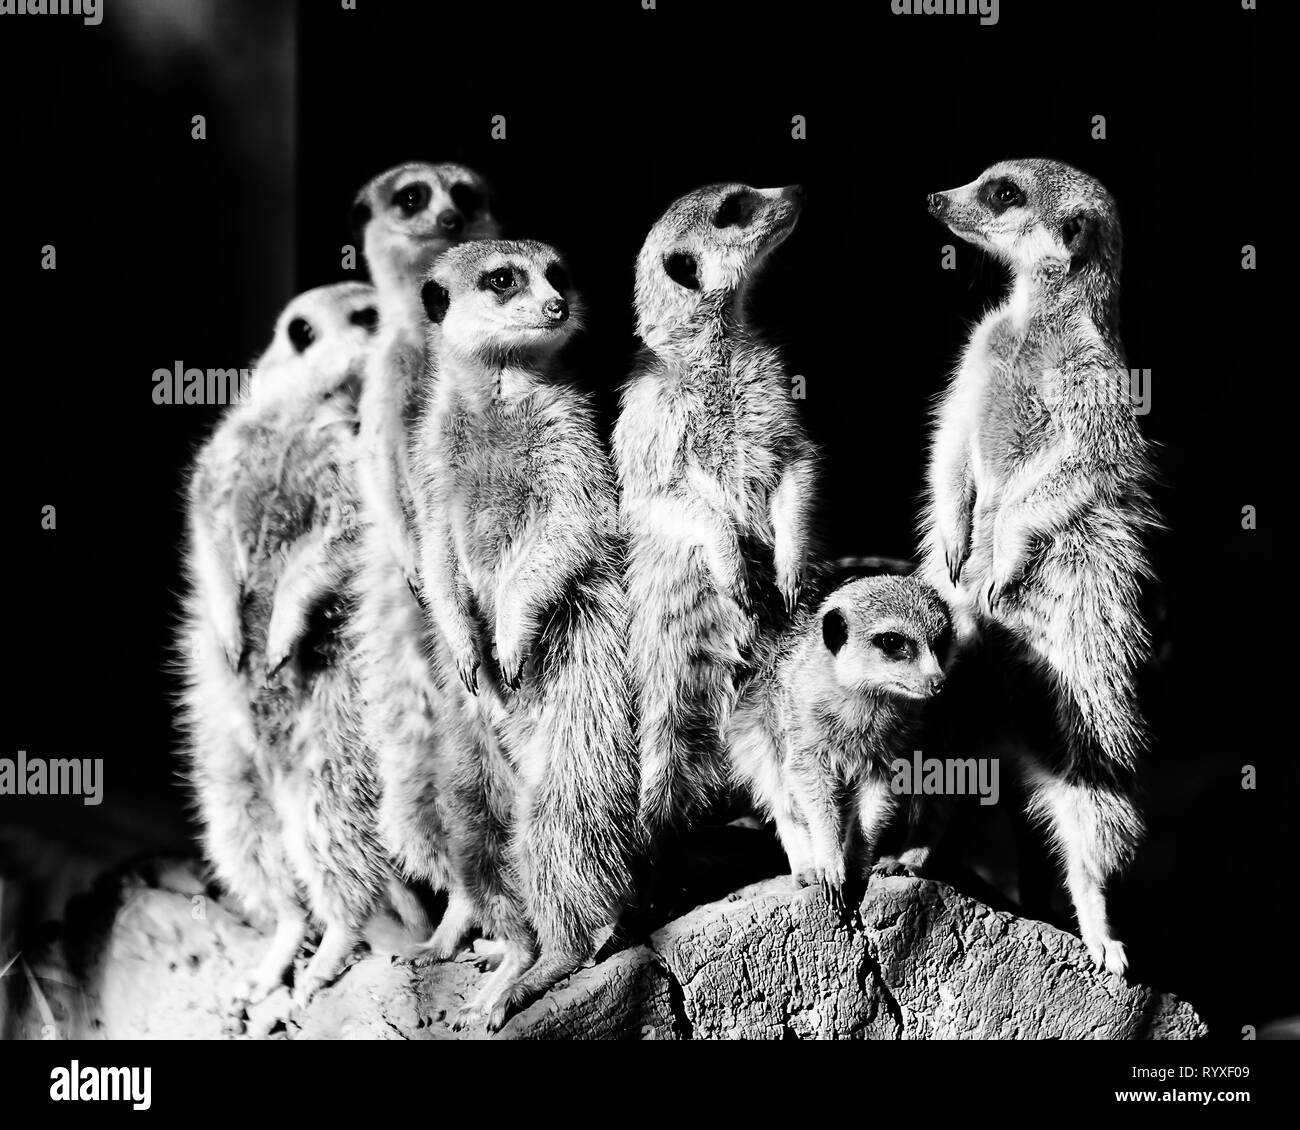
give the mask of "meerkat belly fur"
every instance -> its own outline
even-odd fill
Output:
[[[378,290],[379,335],[369,361],[360,401],[361,436],[359,467],[364,523],[350,637],[360,683],[359,707],[362,737],[374,750],[382,785],[379,813],[380,836],[407,876],[451,892],[442,930],[430,943],[433,957],[448,957],[442,938],[464,934],[468,909],[454,888],[434,770],[448,700],[431,660],[430,625],[419,604],[418,545],[414,528],[409,443],[421,402],[426,363],[426,322],[419,294],[428,267],[439,254],[460,241],[495,237],[497,230],[485,184],[476,173],[459,165],[410,163],[385,171],[362,188],[353,207],[353,224],[363,239],[368,268]]]
[[[1149,649],[1149,634],[1139,612],[1139,589],[1149,572],[1144,536],[1158,523],[1149,498],[1151,463],[1129,394],[1129,375],[1118,331],[1121,233],[1114,201],[1096,180],[1056,161],[1028,160],[996,164],[969,185],[930,196],[930,211],[957,235],[1005,261],[1013,273],[1012,293],[976,327],[937,413],[930,465],[924,572],[961,608],[965,638],[1009,638],[1014,653],[1047,678],[1060,748],[1038,751],[1023,764],[1033,813],[1047,822],[1060,852],[1083,939],[1096,962],[1119,974],[1128,966],[1123,946],[1111,933],[1105,902],[1106,881],[1131,860],[1143,828],[1134,796],[1134,769],[1147,740],[1135,692],[1135,676]]]
[[[374,326],[375,295],[365,284],[342,284],[309,292],[292,302],[279,321],[273,343],[256,367],[250,402],[233,409],[198,456],[189,489],[188,593],[180,644],[190,767],[207,853],[221,882],[255,915],[276,925],[265,958],[234,993],[236,1008],[265,996],[283,980],[306,934],[309,910],[325,927],[325,937],[294,994],[300,1005],[339,971],[392,874],[377,841],[374,825],[375,785],[372,767],[344,744],[355,687],[342,660],[338,624],[357,517],[352,461],[356,415],[355,395]]]
[[[559,380],[552,356],[574,329],[568,276],[555,250],[532,241],[463,244],[438,259],[423,293],[438,370],[420,432],[417,491],[424,591],[447,660],[460,675],[461,712],[443,775],[457,873],[486,932],[506,943],[505,959],[458,1021],[499,1027],[507,1014],[578,968],[617,918],[627,896],[637,837],[637,778],[626,655],[627,609],[621,579],[615,482],[587,396]]]
[[[920,733],[925,705],[943,686],[952,635],[948,610],[932,587],[913,577],[882,576],[855,580],[836,588],[815,610],[802,610],[787,633],[769,640],[767,661],[745,690],[728,725],[728,749],[733,777],[774,821],[793,873],[803,883],[821,883],[838,909],[845,910],[844,888],[854,866],[862,876],[875,864],[879,837],[899,805],[890,787],[892,761],[910,754]],[[919,870],[925,856],[909,848],[903,861]]]
[[[627,584],[632,617],[630,652],[638,703],[642,818],[651,831],[686,822],[715,799],[727,779],[720,735],[760,629],[777,629],[795,605],[805,574],[816,460],[798,415],[779,352],[763,343],[745,319],[746,290],[767,255],[792,231],[802,204],[801,188],[759,190],[735,184],[704,187],[677,200],[651,230],[638,257],[635,311],[645,350],[624,392],[613,445],[621,490],[621,523],[627,542]]]

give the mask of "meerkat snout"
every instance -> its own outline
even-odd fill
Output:
[[[946,211],[948,204],[948,199],[946,193],[942,192],[929,193],[927,199],[929,214],[937,219],[941,219]]]
[[[464,222],[459,213],[454,210],[449,209],[440,213],[438,217],[438,225],[449,236],[457,235],[463,230]]]

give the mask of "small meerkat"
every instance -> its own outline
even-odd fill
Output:
[[[353,691],[342,657],[338,626],[358,512],[353,468],[357,389],[374,329],[375,294],[364,284],[342,284],[310,291],[294,300],[280,318],[272,344],[256,366],[252,397],[227,415],[197,457],[189,488],[188,592],[181,638],[184,719],[189,733],[189,769],[204,833],[204,846],[219,880],[255,917],[275,923],[266,956],[232,994],[235,1011],[268,995],[282,982],[308,931],[310,911],[326,928],[320,946],[294,993],[299,1006],[340,970],[393,875],[374,832],[375,785],[372,767],[343,743]]]
[[[442,776],[457,875],[485,932],[505,944],[504,960],[458,1019],[459,1026],[484,1018],[490,1028],[589,959],[624,907],[637,840],[637,772],[626,656],[627,610],[621,577],[615,481],[588,396],[563,380],[554,355],[575,329],[576,296],[558,252],[538,242],[464,243],[435,262],[422,294],[438,364],[416,449],[424,592],[446,662],[458,675],[459,725],[450,727]]]
[[[630,654],[638,702],[642,819],[652,833],[690,820],[725,788],[726,764],[720,741],[738,681],[760,631],[777,630],[797,603],[806,570],[817,458],[792,400],[790,382],[778,351],[763,342],[745,315],[745,296],[768,255],[792,230],[802,209],[803,188],[755,189],[738,183],[699,188],[674,202],[652,228],[637,259],[635,291],[637,325],[644,347],[637,369],[625,387],[613,445],[621,492],[620,520],[627,542],[627,587],[632,616]]]
[[[450,891],[444,936],[464,934],[469,911],[465,899],[456,892],[445,842],[444,820],[433,774],[447,694],[429,657],[433,650],[429,622],[419,605],[418,545],[413,523],[409,442],[422,400],[420,393],[425,376],[427,325],[419,294],[429,265],[445,250],[463,241],[497,236],[487,185],[477,173],[460,165],[411,162],[387,170],[363,186],[353,206],[352,222],[363,242],[367,265],[378,292],[379,337],[369,359],[360,404],[361,432],[359,467],[364,519],[349,636],[359,683],[360,738],[372,746],[382,784],[379,814],[380,837],[407,877]],[[434,958],[451,956],[430,942]]]
[[[959,237],[997,256],[1013,273],[1011,293],[976,326],[936,414],[929,473],[922,572],[961,609],[959,637],[1009,644],[1011,655],[1042,674],[1055,714],[1055,748],[1035,750],[1023,763],[1031,813],[1048,823],[1062,857],[1083,940],[1096,963],[1117,974],[1127,969],[1125,950],[1107,922],[1106,882],[1131,861],[1143,829],[1135,797],[1135,769],[1147,739],[1134,686],[1149,649],[1149,634],[1139,610],[1139,589],[1150,574],[1144,537],[1159,524],[1149,497],[1152,466],[1129,393],[1129,374],[1118,330],[1121,230],[1114,200],[1097,180],[1060,162],[1035,159],[997,163],[966,186],[929,196],[929,211]]]
[[[838,910],[845,911],[844,887],[854,865],[863,877],[875,863],[879,837],[899,805],[890,787],[892,762],[911,753],[924,721],[924,707],[942,689],[953,636],[948,611],[933,587],[913,577],[883,576],[853,580],[832,591],[815,610],[802,609],[787,633],[769,641],[770,653],[759,674],[748,684],[728,724],[728,749],[733,781],[749,791],[761,811],[773,819],[795,877],[803,884],[820,883]],[[919,844],[904,852],[900,862],[916,871],[924,867],[927,851]]]

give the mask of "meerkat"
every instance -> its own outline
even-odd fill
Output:
[[[393,874],[374,832],[374,769],[345,745],[355,685],[341,661],[339,623],[357,517],[354,457],[357,389],[374,330],[375,292],[365,284],[342,284],[310,291],[294,300],[280,318],[272,344],[256,365],[250,401],[231,410],[197,457],[189,486],[188,592],[181,638],[184,719],[189,733],[189,768],[208,858],[223,886],[255,917],[275,924],[264,958],[232,992],[232,1014],[270,994],[285,978],[315,916],[325,927],[320,946],[294,991],[299,1007],[340,971],[386,886],[402,911],[413,907],[394,892]]]
[[[489,1029],[590,958],[624,906],[638,844],[636,759],[626,658],[627,611],[621,576],[615,481],[588,396],[563,381],[554,355],[575,330],[577,298],[558,252],[536,242],[477,242],[451,249],[435,263],[422,293],[438,364],[416,446],[422,582],[445,662],[457,673],[458,724],[450,728],[443,777],[457,875],[486,933],[504,943],[504,959],[457,1020],[459,1026],[485,1019]]]
[[[787,633],[771,639],[770,652],[759,673],[746,687],[729,722],[727,747],[733,780],[750,793],[759,809],[774,821],[794,875],[803,886],[819,882],[838,911],[846,911],[845,885],[854,866],[863,878],[877,862],[878,839],[899,805],[890,787],[892,762],[911,753],[921,730],[926,706],[942,689],[953,636],[947,608],[931,586],[913,577],[880,576],[853,580],[837,588],[814,609],[802,609]],[[913,870],[923,869],[929,844],[910,846],[900,859]]]
[[[803,188],[756,189],[735,183],[699,188],[674,202],[652,228],[637,258],[635,289],[637,328],[644,347],[636,370],[624,389],[613,444],[621,494],[620,520],[627,543],[626,581],[632,615],[630,653],[638,704],[642,819],[652,834],[689,821],[725,788],[726,769],[721,732],[759,631],[778,630],[796,604],[805,577],[817,460],[798,415],[779,351],[763,343],[744,313],[747,292],[769,253],[790,234],[802,209]]]
[[[1061,855],[1082,938],[1097,965],[1120,975],[1128,968],[1124,946],[1112,933],[1106,910],[1105,884],[1131,861],[1144,827],[1135,798],[1135,768],[1147,741],[1134,681],[1150,647],[1139,606],[1140,584],[1150,576],[1144,537],[1159,524],[1149,498],[1152,464],[1129,397],[1129,373],[1118,331],[1121,234],[1115,201],[1097,180],[1057,161],[1025,160],[995,164],[967,186],[929,196],[929,211],[956,235],[1002,260],[1014,276],[1009,296],[976,326],[936,414],[929,470],[922,570],[961,609],[959,637],[1002,648],[1045,680],[1055,719],[1054,748],[1036,750],[1022,765],[1032,814],[1048,824]]]
[[[455,888],[445,842],[444,822],[433,773],[447,694],[430,659],[429,623],[420,606],[416,533],[413,524],[409,442],[422,400],[420,392],[425,374],[427,325],[419,294],[429,265],[446,249],[465,240],[494,238],[498,233],[486,184],[478,174],[459,165],[416,163],[395,167],[370,180],[357,196],[352,214],[378,294],[379,338],[370,356],[360,402],[361,438],[359,465],[364,517],[350,638],[360,685],[360,737],[373,748],[382,784],[379,817],[380,837],[407,877],[450,892],[444,930],[426,943],[432,958],[449,957],[442,939],[463,935],[470,910]]]

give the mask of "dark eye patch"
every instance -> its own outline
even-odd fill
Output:
[[[570,289],[570,279],[567,271],[561,262],[556,261],[548,266],[545,276],[548,283],[558,292],[563,294]]]
[[[1010,208],[1025,205],[1027,198],[1022,188],[1008,177],[991,178],[981,187],[978,194],[981,202],[994,211],[1000,213]]]
[[[432,192],[430,186],[423,182],[414,182],[397,190],[392,199],[393,203],[406,217],[410,217],[425,209],[431,200]]]
[[[664,260],[664,268],[669,277],[677,284],[687,289],[697,290],[702,287],[698,275],[698,265],[694,256],[684,251],[675,251],[666,256]]]
[[[461,183],[453,186],[450,192],[451,201],[467,222],[472,221],[478,212],[484,208],[485,204],[484,194],[469,184]]]
[[[378,324],[378,312],[376,307],[365,307],[353,312],[349,319],[352,324],[364,327],[368,332],[374,332]]]
[[[756,194],[748,192],[736,192],[728,195],[719,207],[713,218],[714,226],[720,228],[732,226],[745,227],[751,222],[759,207],[759,199]]]
[[[302,354],[314,341],[316,336],[313,328],[306,319],[299,317],[292,319],[287,328],[287,335],[291,344],[297,353]]]
[[[837,654],[848,640],[848,625],[842,613],[837,609],[832,609],[826,613],[822,620],[822,633],[824,644],[833,654]]]

